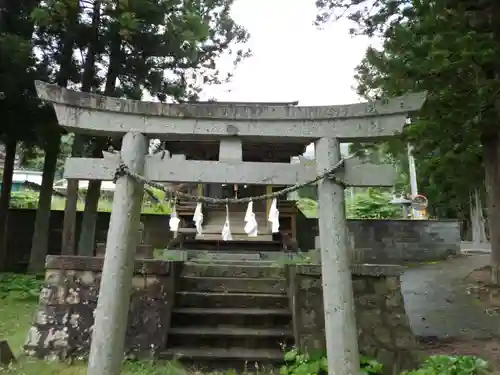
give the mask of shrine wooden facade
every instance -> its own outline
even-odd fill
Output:
[[[278,207],[280,214],[280,234],[273,236],[267,217],[270,210],[271,200],[262,200],[254,202],[253,207],[259,227],[259,235],[255,237],[248,237],[244,231],[244,216],[247,205],[232,205],[230,209],[231,229],[234,242],[243,242],[239,246],[245,246],[244,241],[260,242],[258,241],[276,242],[276,249],[284,248],[283,235],[292,240],[296,240],[296,217],[298,210],[294,201],[288,200],[285,195],[278,200]],[[281,185],[201,183],[199,184],[183,184],[181,191],[194,195],[218,198],[240,198],[261,196],[286,187]],[[242,142],[242,154],[240,160],[252,162],[290,163],[291,158],[304,153],[308,143],[280,144],[271,143],[263,144],[248,142]],[[238,159],[239,155],[232,155],[231,150],[227,150],[228,155],[220,155],[221,151],[220,142],[166,142],[166,150],[173,155],[180,155],[187,160],[229,160],[233,157]],[[225,217],[225,206],[204,205],[204,235],[194,236],[199,240],[221,241],[221,232]],[[177,202],[176,209],[178,215],[182,221],[180,236],[194,235],[192,219],[196,203],[185,199]]]

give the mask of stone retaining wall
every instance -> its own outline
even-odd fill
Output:
[[[94,321],[94,313],[97,303],[103,259],[99,258],[68,256],[48,256],[46,264],[46,283],[41,293],[39,310],[35,315],[34,322],[28,334],[25,350],[28,355],[45,359],[86,356],[90,348],[90,342]],[[126,341],[126,351],[128,355],[140,357],[149,356],[165,345],[175,293],[175,282],[178,272],[176,262],[152,260],[136,260],[131,295],[131,303],[128,318],[129,322]]]
[[[460,233],[459,222],[455,220],[421,220],[348,220],[347,224],[353,253],[353,261],[357,263],[398,264],[407,262],[430,261],[443,259],[450,255],[458,254],[460,250]],[[8,249],[6,270],[14,272],[24,272],[30,256],[31,242],[36,214],[36,210],[10,209],[8,219]],[[141,221],[144,225],[144,243],[150,245],[154,250],[168,247],[172,238],[172,234],[168,229],[169,215],[159,215],[145,214],[141,216]],[[307,251],[315,248],[315,238],[318,234],[318,220],[305,218],[302,214],[297,216],[297,240],[301,251]],[[49,224],[50,229],[48,250],[51,255],[61,255],[62,231],[64,211],[52,211]],[[96,229],[96,243],[105,242],[109,223],[109,213],[100,212],[97,216]],[[80,211],[77,216],[77,222],[76,243],[78,243],[81,215]]]
[[[28,355],[44,359],[84,357],[88,354],[94,321],[94,313],[97,303],[103,259],[98,257],[48,256],[46,264],[46,284],[41,293],[39,310],[35,315],[25,348]],[[390,369],[411,369],[415,363],[416,341],[412,334],[406,314],[400,288],[399,277],[402,267],[395,266],[354,265],[352,269],[357,326],[361,354],[376,358]],[[136,357],[151,357],[166,346],[175,294],[183,262],[177,262],[139,259],[135,261],[135,269],[131,294],[131,303],[128,315],[128,326],[126,342],[126,354]],[[296,344],[304,350],[325,349],[323,298],[321,280],[321,267],[317,265],[291,265],[287,267],[288,283],[288,293],[293,316],[293,327]]]
[[[415,368],[417,360],[416,355],[416,340],[411,330],[405,309],[400,286],[399,276],[403,268],[398,266],[354,265],[352,269],[352,275],[355,304],[356,321],[359,338],[359,349],[361,354],[374,358],[383,363],[388,374],[399,373],[401,370]],[[294,331],[295,341],[301,349],[310,352],[325,349],[323,294],[321,282],[321,267],[316,265],[310,266],[301,265],[294,267],[290,267],[288,271],[289,279],[289,295],[294,317]]]
[[[347,220],[348,237],[351,259],[352,263],[375,264],[401,264],[442,260],[450,256],[460,255],[460,234],[459,221],[453,220]],[[299,243],[302,249],[304,242],[309,243],[305,234],[299,233]],[[317,223],[308,230],[300,229],[308,233],[314,233],[318,236]],[[319,249],[321,244],[317,238],[312,248]],[[302,228],[308,225],[308,222],[302,223]]]

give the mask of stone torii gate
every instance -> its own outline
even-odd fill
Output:
[[[425,101],[425,94],[413,94],[385,101],[336,106],[310,107],[295,107],[274,105],[210,104],[161,104],[119,99],[74,91],[37,81],[36,88],[40,99],[53,104],[60,125],[72,132],[100,136],[123,136],[121,156],[101,159],[71,158],[66,161],[65,177],[71,179],[112,180],[121,161],[131,170],[149,181],[168,182],[222,183],[291,185],[308,182],[341,162],[340,142],[368,142],[390,137],[402,130],[408,114],[419,110]],[[108,235],[88,368],[88,375],[119,375],[121,368],[133,269],[133,265],[144,185],[127,175],[117,180]],[[331,178],[324,178],[318,183],[319,199],[319,220],[327,350],[330,374],[358,375],[359,371],[359,359],[351,277],[348,259],[344,193],[344,185]],[[242,162],[242,143],[250,140],[254,142],[316,142],[316,165]],[[147,156],[149,138],[191,142],[210,140],[220,141],[220,161],[188,160]],[[348,185],[361,186],[392,186],[395,174],[391,165],[372,165],[353,158],[347,160],[335,176]]]

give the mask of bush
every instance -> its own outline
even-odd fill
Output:
[[[30,275],[11,274],[8,273],[4,274],[0,274],[0,299],[27,300],[35,300],[38,298],[43,283],[43,279]]]
[[[38,205],[39,193],[31,190],[24,190],[20,191],[16,191],[11,193],[10,207],[13,208],[32,209],[36,209]]]
[[[293,349],[285,353],[285,365],[280,368],[280,375],[328,375],[328,366],[326,354],[320,352],[315,355],[301,354],[297,349]],[[383,365],[374,360],[362,357],[360,360],[361,374],[359,375],[375,375],[383,373]]]
[[[425,361],[421,368],[413,371],[403,373],[402,375],[481,375],[490,373],[489,366],[487,362],[479,358],[472,356],[452,356],[441,355],[437,356],[432,356]]]
[[[357,194],[353,202],[348,202],[346,209],[347,218],[358,219],[401,219],[402,208],[398,205],[394,205],[390,203],[392,196],[388,194],[378,192],[374,189],[369,189],[367,194]]]
[[[427,359],[419,369],[413,370],[408,372],[404,372],[400,375],[484,375],[490,373],[488,363],[481,359],[471,356],[450,356],[443,355],[439,356],[432,356]],[[285,365],[280,368],[280,375],[328,375],[328,368],[327,357],[323,352],[315,355],[302,354],[297,349],[293,349],[285,353]],[[361,357],[360,362],[361,371],[360,375],[372,375],[383,374],[383,365],[372,359]]]

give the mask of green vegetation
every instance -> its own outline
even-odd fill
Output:
[[[15,353],[18,354],[24,342],[38,304],[38,297],[40,292],[42,280],[34,276],[19,275],[13,274],[0,274],[0,339],[6,339]]]
[[[150,195],[146,194],[145,195],[143,203],[142,213],[151,214],[169,214],[172,209],[171,203],[165,200],[165,193],[155,189],[154,194],[158,201],[159,202],[153,201]],[[31,190],[24,190],[11,193],[10,208],[37,209],[38,207],[39,193]],[[53,196],[52,200],[51,209],[57,211],[64,211],[66,202],[65,197]],[[98,205],[98,212],[111,212],[112,208],[112,198],[106,199],[100,198]],[[84,199],[80,199],[77,204],[77,210],[83,212],[85,205]]]
[[[186,102],[197,100],[202,89],[208,85],[226,82],[231,78],[232,71],[215,66],[219,57],[227,55],[236,66],[251,53],[245,45],[249,36],[246,30],[232,19],[231,8],[234,0],[173,2],[155,0],[99,1],[54,0],[48,1],[2,1],[0,23],[0,111],[2,118],[0,129],[0,140],[5,147],[5,159],[0,204],[0,269],[5,268],[6,250],[6,225],[16,152],[21,166],[44,171],[36,208],[37,212],[28,269],[34,273],[42,271],[48,248],[48,224],[53,206],[51,193],[55,176],[60,177],[64,160],[70,155],[99,157],[111,147],[115,150],[121,149],[121,138],[95,137],[68,134],[58,126],[52,106],[42,105],[37,97],[33,81],[39,80],[80,91],[97,93],[113,97],[141,100],[145,94],[161,102]],[[67,245],[76,247],[79,254],[89,253],[95,231],[94,218],[99,205],[101,185],[100,181],[90,181],[86,198],[86,205],[80,231],[80,243]],[[74,222],[78,189],[70,184],[68,208],[65,215],[66,231],[63,238],[75,238]],[[156,203],[151,206],[144,205],[144,212],[161,214],[170,211],[169,206]],[[33,205],[25,195],[17,199],[23,207]],[[106,204],[100,203],[100,210],[110,211]]]
[[[353,201],[347,203],[346,208],[346,213],[348,218],[357,219],[398,219],[402,218],[402,210],[401,206],[392,204],[390,203],[392,196],[386,193],[381,193],[373,189],[369,189],[367,193],[363,194],[357,194]]]
[[[404,372],[400,375],[482,375],[491,373],[487,361],[471,356],[451,356],[441,355],[439,356],[431,356],[425,361],[419,369],[413,370],[408,372]],[[318,353],[315,355],[309,355],[301,353],[295,349],[285,352],[284,358],[286,363],[280,368],[280,375],[321,375],[328,374],[328,367],[327,358],[324,353]],[[384,366],[375,360],[361,356],[360,361],[361,375],[376,375],[384,373]]]
[[[491,283],[500,284],[500,131],[499,125],[500,113],[500,31],[499,27],[500,2],[491,0],[472,1],[426,0],[403,0],[377,1],[375,6],[371,0],[317,0],[318,11],[317,24],[323,24],[343,16],[355,22],[351,33],[378,37],[381,43],[368,49],[356,72],[357,92],[366,99],[383,99],[413,92],[427,92],[427,100],[421,111],[412,115],[411,124],[405,128],[401,137],[379,144],[359,144],[355,147],[361,151],[389,153],[395,160],[407,160],[407,143],[411,144],[416,161],[420,192],[429,199],[429,214],[436,217],[458,219],[465,223],[472,223],[471,196],[482,196],[481,207],[488,206],[485,214],[489,229],[489,241],[491,245]]]
[[[292,349],[284,354],[285,363],[280,370],[280,375],[303,375],[328,374],[328,366],[326,354],[318,352],[314,355],[308,355],[300,352],[296,349]],[[383,365],[372,359],[361,357],[360,362],[360,366],[362,371],[361,375],[374,375],[383,373]]]
[[[382,193],[374,189],[368,189],[367,193],[362,193],[356,194],[353,200],[346,201],[346,214],[348,219],[402,219],[402,210],[401,206],[391,204],[392,195],[388,193]],[[314,200],[307,198],[302,198],[297,202],[297,206],[306,217],[318,217],[318,203]]]

